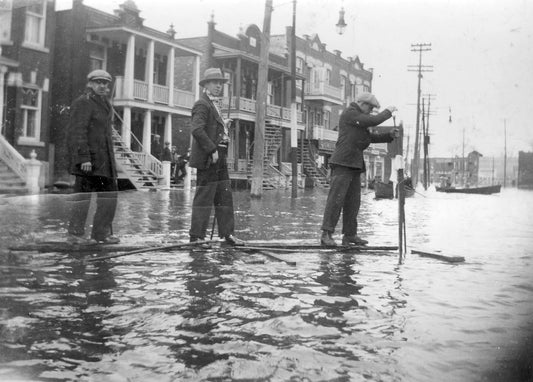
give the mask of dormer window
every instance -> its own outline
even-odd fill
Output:
[[[257,40],[253,37],[249,37],[249,42],[252,47],[256,47],[257,45]]]

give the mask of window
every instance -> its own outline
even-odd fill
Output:
[[[331,76],[331,71],[328,67],[325,72],[326,78],[325,77],[325,82],[326,84],[330,84]]]
[[[45,39],[45,32],[46,10],[46,0],[42,0],[26,7],[26,16],[25,33],[24,42],[32,45],[37,46],[44,47]]]
[[[28,138],[34,140],[39,140],[40,130],[40,89],[22,87],[22,103],[21,107],[23,116],[22,137]]]
[[[268,82],[267,87],[267,104],[273,104],[273,86],[272,82]]]
[[[329,130],[330,128],[330,112],[328,111],[324,111],[324,128]]]
[[[302,58],[298,57],[296,59],[296,72],[299,73],[303,73],[303,66],[304,60]]]
[[[256,47],[257,45],[257,40],[253,37],[249,37],[249,42],[252,47]]]
[[[347,94],[346,90],[346,86],[347,80],[345,76],[341,76],[341,92],[342,98],[345,98]]]
[[[105,60],[106,62],[106,50],[105,46],[93,43],[89,43],[89,49],[90,71],[98,69],[106,70]]]

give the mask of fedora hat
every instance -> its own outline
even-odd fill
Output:
[[[206,82],[213,81],[219,81],[226,82],[228,81],[223,75],[222,71],[218,68],[209,68],[205,70],[203,78],[199,81],[199,86],[204,86]]]

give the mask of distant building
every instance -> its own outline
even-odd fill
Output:
[[[33,150],[42,164],[40,168],[41,178],[39,183],[41,188],[50,181],[49,164],[53,162],[53,145],[49,145],[50,82],[52,57],[54,46],[55,14],[55,0],[35,0],[33,1],[0,1],[0,124],[1,128],[0,143],[0,192],[19,190],[24,193],[26,169],[26,161]]]
[[[518,158],[518,171],[517,184],[518,188],[526,188],[530,189],[533,188],[533,152],[526,152],[520,151]]]

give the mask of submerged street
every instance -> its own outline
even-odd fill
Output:
[[[9,251],[10,246],[42,240],[62,240],[66,235],[67,195],[42,195],[0,198],[0,380],[49,381],[508,381],[527,381],[532,379],[533,321],[533,223],[530,216],[533,192],[506,188],[498,195],[444,194],[429,190],[406,200],[407,249],[424,249],[467,258],[465,263],[452,264],[408,253],[404,263],[399,266],[397,250],[354,253],[307,251],[276,254],[296,262],[296,266],[232,249],[201,252],[182,250],[143,253],[95,262],[84,262],[81,254]],[[236,235],[245,240],[318,244],[321,220],[328,190],[299,191],[298,199],[290,198],[290,190],[266,191],[261,199],[250,199],[248,191],[234,192]],[[167,245],[188,240],[193,192],[179,190],[152,192],[121,192],[113,230],[125,244]],[[375,200],[373,192],[364,190],[358,233],[373,245],[397,245],[397,200]]]

